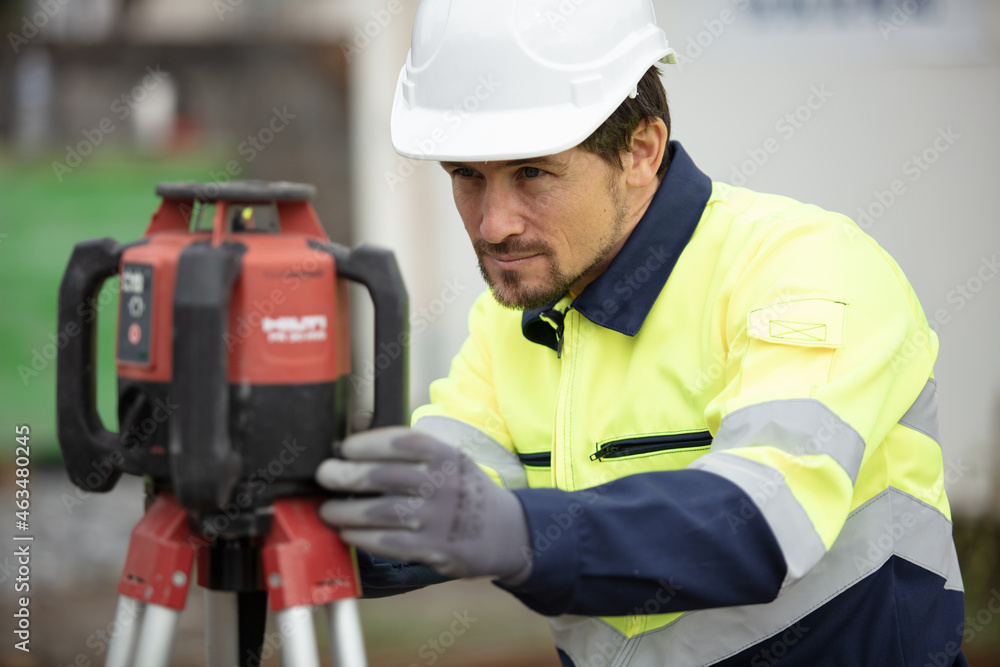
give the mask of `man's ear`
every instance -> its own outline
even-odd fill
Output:
[[[630,156],[631,160],[626,179],[628,186],[640,188],[645,187],[656,177],[657,171],[666,153],[666,149],[669,138],[667,127],[661,118],[642,120],[632,135],[632,149],[624,156],[627,164]]]

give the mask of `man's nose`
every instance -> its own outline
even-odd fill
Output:
[[[508,187],[501,183],[488,183],[485,189],[482,205],[482,220],[480,226],[480,233],[487,242],[496,244],[502,242],[509,237],[519,235],[524,232],[525,226],[520,203],[515,193]]]

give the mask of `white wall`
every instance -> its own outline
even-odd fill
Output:
[[[411,308],[411,403],[415,407],[428,401],[428,384],[434,379],[447,374],[448,365],[467,334],[466,315],[474,299],[485,287],[478,273],[475,257],[451,200],[449,181],[436,163],[404,159],[393,151],[389,134],[390,110],[398,74],[406,58],[416,0],[398,0],[395,4],[379,0],[357,3],[355,22],[350,29],[350,54],[353,128],[352,143],[357,166],[354,176],[356,210],[355,241],[376,244],[394,249],[407,284]],[[371,318],[364,295],[356,293],[354,321],[363,326]],[[362,328],[356,338],[360,359],[371,359],[365,347],[371,331]],[[393,14],[389,7],[401,9]]]

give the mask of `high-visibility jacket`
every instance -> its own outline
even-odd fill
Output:
[[[649,208],[609,267],[579,294],[531,312],[502,309],[487,292],[475,303],[469,319],[470,334],[446,378],[431,384],[431,403],[415,412],[413,425],[465,449],[519,496],[528,520],[534,569],[527,582],[509,590],[530,607],[549,616],[563,663],[577,667],[736,665],[867,665],[965,665],[960,648],[963,631],[963,588],[954,546],[937,423],[933,367],[939,343],[899,266],[848,218],[788,199],[710,181],[675,142],[672,163]]]

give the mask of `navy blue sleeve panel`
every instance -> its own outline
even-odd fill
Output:
[[[572,661],[566,653],[561,650],[556,650],[561,663],[561,667],[576,667]]]
[[[363,598],[376,598],[385,597],[419,589],[429,585],[449,581],[450,578],[437,573],[428,566],[415,562],[405,563],[367,553],[357,549],[357,558],[362,587]]]
[[[853,667],[969,667],[961,649],[963,636],[968,630],[963,623],[964,605],[962,592],[943,590],[944,579],[897,556],[892,556],[880,569],[838,595],[835,602],[825,604],[781,632],[715,664],[714,667],[780,667],[784,665],[849,665]]]
[[[528,521],[534,559],[532,574],[522,586],[506,588],[530,608],[544,615],[572,614],[602,616],[662,613],[767,602],[775,599],[786,572],[786,564],[772,532],[756,505],[738,486],[720,476],[696,469],[634,474],[591,489],[569,492],[556,489],[516,489]]]

